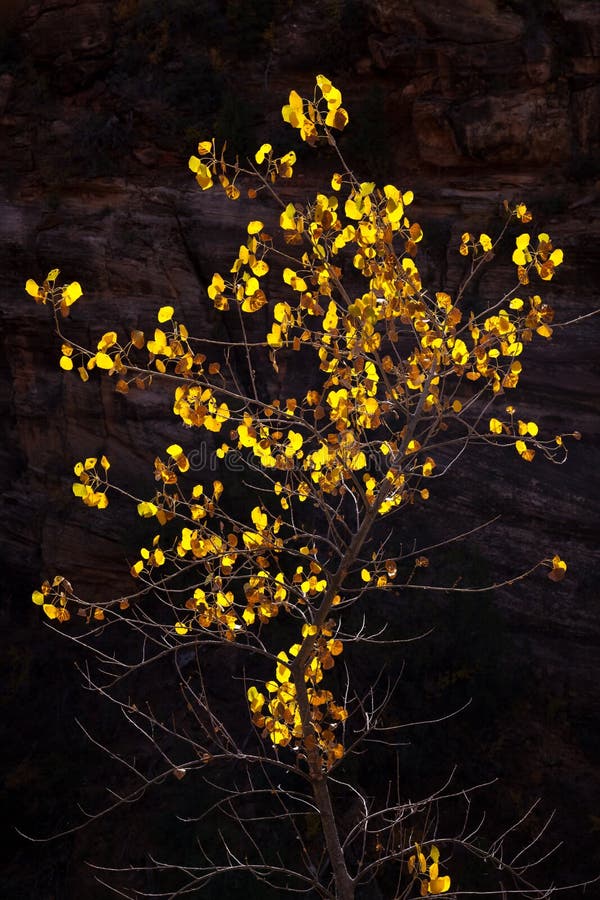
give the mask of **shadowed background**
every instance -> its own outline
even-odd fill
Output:
[[[426,0],[264,0],[118,0],[13,0],[0,13],[1,234],[0,457],[4,649],[2,660],[3,781],[5,820],[31,833],[51,833],[77,821],[77,804],[98,805],[103,784],[118,790],[121,776],[115,764],[87,742],[73,720],[93,725],[112,747],[137,752],[101,704],[80,690],[73,645],[51,633],[28,598],[41,579],[60,571],[84,594],[101,600],[128,588],[128,562],[153,529],[116,503],[103,512],[85,510],[70,494],[74,460],[105,452],[117,477],[152,493],[152,460],[175,438],[189,449],[207,436],[182,430],[170,416],[170,399],[159,389],[122,398],[107,379],[92,378],[87,386],[58,368],[59,351],[46,312],[23,293],[27,276],[40,281],[53,266],[82,283],[86,295],[74,308],[72,326],[91,345],[108,329],[150,328],[159,306],[170,302],[192,333],[237,338],[235,320],[215,313],[205,293],[213,271],[228,268],[249,218],[275,218],[270,206],[229,202],[217,191],[202,195],[186,167],[199,139],[227,137],[232,152],[253,152],[263,140],[298,152],[297,177],[282,190],[286,200],[315,194],[334,164],[327,152],[301,147],[278,113],[291,88],[312,90],[313,75],[322,70],[341,88],[351,120],[340,144],[361,177],[390,181],[416,193],[413,216],[425,230],[419,265],[428,288],[452,292],[462,277],[464,261],[457,251],[462,231],[495,233],[502,199],[523,200],[534,212],[533,232],[548,231],[565,253],[565,264],[541,291],[564,321],[599,308],[600,174],[600,4],[591,0],[463,0],[433,3]],[[408,781],[460,761],[464,780],[499,776],[502,784],[487,796],[500,821],[542,796],[542,813],[559,808],[552,836],[566,842],[565,853],[547,867],[550,880],[579,878],[600,872],[598,753],[598,612],[599,320],[592,317],[532,349],[516,404],[522,418],[535,420],[547,434],[578,429],[584,436],[562,468],[520,462],[516,453],[474,453],[437,492],[419,529],[459,530],[501,513],[501,523],[439,562],[439,574],[463,575],[465,585],[492,581],[557,551],[570,563],[567,580],[557,586],[540,577],[480,599],[426,601],[401,596],[381,607],[382,617],[437,625],[431,639],[408,647],[397,716],[421,718],[423,706],[444,711],[474,696],[470,712],[440,733],[417,735],[404,763]],[[107,897],[106,889],[95,887],[85,860],[120,866],[143,861],[157,846],[168,856],[173,809],[200,801],[189,784],[173,783],[149,802],[51,845],[28,845],[11,828],[2,844],[6,857],[4,898]],[[508,246],[501,266],[485,268],[468,301],[484,305],[508,287],[513,273]],[[257,334],[265,326],[267,312],[254,317]],[[275,375],[262,373],[266,393]],[[299,373],[298,394],[309,385]]]

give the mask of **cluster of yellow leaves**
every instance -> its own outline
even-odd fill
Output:
[[[461,237],[461,243],[459,247],[460,254],[464,256],[468,256],[470,248],[476,256],[480,252],[486,253],[492,250],[493,246],[493,242],[489,235],[481,233],[478,240],[468,232],[464,232]]]
[[[489,420],[489,429],[491,434],[496,435],[504,435],[515,436],[515,424],[513,419],[510,424],[502,422],[498,419],[494,417]],[[516,424],[516,433],[521,437],[534,438],[538,435],[539,429],[537,423],[530,421],[526,422],[519,419]],[[515,447],[520,456],[527,462],[531,462],[535,455],[535,450],[527,445],[521,438],[515,441]]]
[[[565,457],[560,451],[564,446],[563,435],[558,435],[549,440],[542,440],[539,436],[539,427],[537,423],[531,420],[527,421],[516,417],[516,408],[510,404],[506,409],[511,421],[503,421],[496,417],[489,418],[489,434],[503,439],[501,443],[513,443],[517,452],[525,461],[530,462],[534,459],[536,450],[541,450],[548,459],[555,460]],[[577,437],[577,433],[571,436]]]
[[[210,189],[217,180],[228,199],[236,201],[240,198],[241,192],[236,183],[242,174],[248,174],[252,171],[242,167],[237,159],[232,163],[225,161],[225,145],[219,158],[217,158],[214,139],[200,141],[197,148],[198,156],[193,155],[189,158],[188,167],[193,172],[200,187],[204,190]],[[254,157],[256,163],[265,168],[263,183],[258,190],[263,190],[267,182],[275,183],[278,178],[289,179],[293,177],[293,168],[296,162],[296,153],[292,150],[288,151],[280,156],[275,156],[271,143],[265,142],[260,147]],[[257,196],[258,191],[252,187],[247,193],[251,200]]]
[[[293,127],[299,130],[302,139],[312,146],[316,143],[320,135],[319,128],[334,128],[342,131],[349,120],[348,113],[342,106],[342,95],[329,79],[322,75],[317,75],[316,80],[315,97],[311,100],[304,100],[294,89],[290,92],[288,104],[282,108],[282,118]],[[317,89],[321,96],[317,97]],[[323,130],[321,134],[327,133]]]
[[[328,769],[343,757],[343,746],[336,737],[336,727],[347,719],[347,710],[334,702],[333,694],[320,686],[324,670],[334,667],[334,657],[342,653],[343,646],[341,641],[333,637],[333,622],[328,622],[320,629],[315,625],[304,624],[302,631],[303,642],[310,642],[311,650],[303,675],[310,711],[310,727],[303,725],[297,693],[290,665],[300,652],[304,644],[296,643],[287,651],[279,652],[274,680],[265,683],[266,694],[261,692],[254,686],[250,687],[247,694],[253,722],[275,745],[285,747],[295,740],[306,749],[318,749],[324,766]]]
[[[82,290],[79,282],[72,282],[61,287],[56,287],[55,283],[60,273],[60,269],[56,268],[50,271],[41,286],[32,279],[28,279],[25,286],[26,292],[35,299],[36,303],[46,304],[49,300],[56,310],[64,316],[68,315],[69,307],[75,303],[82,295]]]
[[[563,262],[563,250],[555,249],[548,234],[544,233],[539,234],[537,240],[537,247],[532,246],[530,233],[523,233],[516,238],[516,248],[511,258],[517,267],[519,281],[523,284],[529,284],[529,269],[534,266],[540,278],[545,281],[551,280],[557,267]]]
[[[71,615],[67,607],[70,601],[74,600],[73,589],[69,581],[62,576],[56,575],[51,583],[45,579],[39,590],[34,590],[32,594],[32,602],[41,607],[45,615],[52,621],[61,624],[70,620]],[[92,619],[97,622],[104,620],[105,614],[101,607],[89,607],[85,609],[81,607],[78,610],[78,615],[85,617],[89,623]],[[123,601],[120,608],[125,608]]]
[[[186,425],[198,427],[202,426],[207,430],[213,432],[219,432],[230,416],[228,405],[223,401],[219,403],[215,397],[212,389],[194,384],[176,387],[173,412],[180,417]]]
[[[103,455],[100,460],[100,465],[102,472],[98,472],[97,465],[98,461],[96,457],[88,457],[82,462],[77,462],[74,467],[74,472],[79,481],[72,484],[73,494],[81,499],[86,506],[102,509],[108,507],[108,500],[106,489],[108,485],[106,473],[110,467],[108,459]]]
[[[255,161],[260,165],[266,162],[266,177],[274,184],[278,176],[287,180],[293,177],[293,167],[296,162],[296,153],[293,151],[289,151],[280,157],[273,156],[273,149],[270,143],[263,143],[255,155]]]
[[[230,309],[230,301],[237,300],[243,312],[255,313],[267,303],[266,295],[260,286],[259,279],[269,273],[269,266],[265,258],[267,251],[272,240],[271,236],[265,231],[263,222],[254,219],[247,225],[248,241],[240,246],[238,255],[230,270],[232,278],[226,281],[220,273],[215,273],[208,289],[208,294],[217,309],[224,311]]]
[[[178,491],[176,502],[185,509],[185,516],[197,523],[196,527],[183,527],[172,548],[160,549],[158,535],[154,540],[153,549],[141,548],[139,559],[131,567],[131,573],[135,578],[168,561],[179,564],[186,559],[201,561],[204,573],[203,588],[196,588],[184,606],[192,615],[177,622],[177,633],[182,635],[192,631],[195,625],[204,628],[219,627],[228,640],[234,640],[237,632],[248,628],[257,620],[263,624],[268,623],[288,601],[289,588],[281,571],[271,574],[268,553],[280,551],[283,545],[277,535],[281,525],[280,518],[271,521],[261,507],[255,507],[250,514],[252,527],[238,527],[225,536],[213,522],[223,490],[221,481],[214,481],[210,495],[201,484],[194,485],[188,501]],[[189,462],[181,447],[173,444],[167,451],[173,460],[168,465],[157,458],[154,465],[157,476],[164,484],[164,490],[152,500],[138,503],[138,513],[144,517],[156,517],[161,525],[173,517],[174,501],[165,491],[168,485],[176,483],[175,466],[182,472],[188,471]],[[239,582],[242,600],[226,587],[226,582],[237,575],[238,582],[243,572],[246,580]]]
[[[408,870],[420,883],[420,896],[437,895],[447,892],[450,888],[451,880],[449,875],[439,876],[439,849],[433,844],[426,858],[418,842],[415,846],[415,853],[408,858]]]
[[[35,590],[32,594],[32,601],[37,605],[41,606],[46,616],[50,619],[62,623],[70,620],[70,614],[67,608],[69,598],[72,593],[72,589],[70,583],[62,576],[56,576],[51,585],[49,581],[44,581],[40,590]]]

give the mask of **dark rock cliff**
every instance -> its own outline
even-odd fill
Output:
[[[74,806],[88,780],[86,748],[69,723],[87,703],[74,689],[69,647],[43,628],[28,596],[41,577],[64,571],[82,590],[104,597],[121,588],[142,527],[116,510],[91,513],[74,504],[70,489],[73,461],[103,451],[115,460],[116,473],[150,487],[152,459],[173,437],[168,398],[158,390],[124,398],[105,379],[83,384],[58,369],[58,350],[43,308],[36,307],[22,291],[26,277],[41,278],[55,264],[83,285],[86,297],[73,311],[74,324],[91,343],[109,327],[147,327],[163,303],[173,303],[193,333],[229,333],[205,297],[210,276],[230,259],[249,215],[271,217],[271,210],[230,203],[218,194],[200,195],[185,165],[199,138],[227,135],[242,154],[268,137],[284,148],[296,146],[294,134],[279,123],[278,110],[291,87],[308,85],[318,70],[336,77],[352,119],[342,145],[359,170],[415,190],[415,208],[426,235],[423,266],[433,287],[451,290],[461,279],[460,232],[492,229],[502,198],[523,199],[565,252],[565,264],[543,292],[564,322],[600,308],[600,4],[591,0],[459,0],[430,3],[426,0],[270,0],[252,5],[236,0],[12,0],[0,12],[0,116],[3,178],[0,190],[1,330],[0,510],[6,678],[2,707],[7,758],[4,782],[13,821],[34,832],[37,818],[50,830],[72,814],[51,798],[70,792],[63,804]],[[577,429],[584,435],[563,468],[475,453],[432,505],[432,514],[465,526],[500,512],[501,525],[475,542],[473,551],[492,578],[557,549],[569,562],[569,578],[557,587],[540,578],[495,593],[494,602],[511,651],[480,677],[502,682],[502,671],[522,669],[525,682],[497,715],[502,732],[482,750],[522,804],[540,794],[560,808],[571,859],[569,877],[589,875],[598,826],[598,648],[600,643],[599,572],[600,365],[598,365],[599,316],[557,332],[552,343],[533,352],[518,409],[552,433]],[[82,860],[94,854],[83,833],[69,849],[39,850],[9,838],[9,897],[92,897]],[[309,195],[321,186],[329,159],[302,149],[294,191]],[[508,272],[499,267],[485,272],[476,288],[483,303],[498,296]],[[440,620],[442,630],[462,614],[448,606]],[[104,833],[100,849],[110,861],[116,847]],[[494,640],[473,632],[470,641]]]

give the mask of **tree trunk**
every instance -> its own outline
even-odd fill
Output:
[[[320,771],[313,774],[312,784],[315,800],[319,810],[328,856],[331,864],[335,882],[337,900],[354,900],[355,890],[353,879],[349,875],[336,823],[325,773]]]

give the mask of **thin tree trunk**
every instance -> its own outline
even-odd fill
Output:
[[[354,882],[348,871],[342,847],[340,841],[338,828],[335,820],[326,774],[319,771],[312,776],[312,784],[315,800],[318,807],[328,855],[332,868],[335,881],[337,900],[354,900],[355,894]]]

